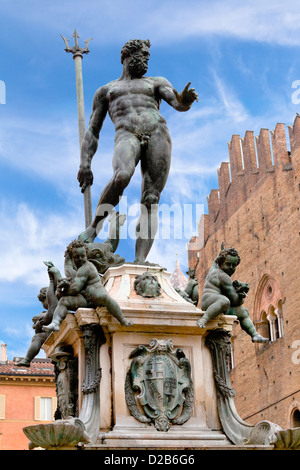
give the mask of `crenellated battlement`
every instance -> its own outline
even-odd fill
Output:
[[[273,131],[262,127],[258,136],[255,136],[253,131],[247,130],[243,138],[238,135],[233,135],[230,142],[228,142],[229,162],[222,162],[218,170],[218,189],[212,189],[207,199],[208,207],[208,214],[205,221],[205,233],[209,236],[234,212],[259,188],[266,178],[273,178],[275,183],[278,178],[289,177],[293,174],[292,185],[300,173],[300,127],[300,115],[297,114],[293,124],[287,127],[288,131],[290,150],[288,148],[286,129],[285,123],[278,123]]]

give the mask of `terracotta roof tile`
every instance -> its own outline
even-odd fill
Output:
[[[14,358],[14,361],[0,361],[0,375],[30,376],[41,376],[39,375],[48,376],[54,376],[54,367],[50,359],[34,359],[31,363],[30,367],[19,367],[15,366],[14,362],[21,358]]]

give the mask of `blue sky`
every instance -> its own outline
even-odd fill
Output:
[[[43,309],[37,297],[40,288],[47,285],[47,272],[42,260],[50,260],[63,271],[63,256],[66,245],[84,229],[83,199],[76,179],[79,162],[78,130],[74,64],[71,54],[66,54],[60,33],[69,38],[77,27],[81,42],[91,37],[90,52],[83,60],[83,74],[86,124],[90,115],[93,96],[97,88],[121,75],[120,50],[126,41],[133,38],[151,39],[148,76],[165,76],[179,92],[189,80],[198,92],[199,100],[188,113],[178,113],[163,102],[160,110],[167,120],[173,143],[171,173],[161,199],[162,204],[191,205],[193,211],[197,205],[203,205],[206,212],[206,198],[210,190],[218,187],[217,170],[222,161],[228,161],[227,143],[233,134],[244,136],[246,130],[253,130],[257,136],[261,128],[274,129],[277,122],[292,123],[300,106],[292,102],[292,83],[300,78],[300,5],[298,1],[262,1],[152,0],[141,2],[137,0],[87,0],[83,3],[76,0],[0,0],[0,83],[5,84],[5,101],[0,88],[0,209],[1,219],[0,242],[0,340],[7,343],[8,359],[25,354],[33,334],[31,318]],[[92,188],[92,198],[94,210],[102,188],[112,175],[111,163],[114,129],[108,117],[101,132],[99,147],[93,161],[95,182]],[[187,270],[186,242],[196,231],[195,211],[190,231],[180,238],[168,240],[157,239],[148,259],[157,262],[173,272],[177,253],[183,272]],[[140,174],[138,169],[125,194],[128,206],[137,204],[140,197]],[[128,237],[120,242],[118,253],[131,262],[134,257],[134,239]]]

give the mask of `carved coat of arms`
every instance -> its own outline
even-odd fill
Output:
[[[131,352],[130,356],[133,360],[130,368],[127,374],[125,388],[126,403],[132,415],[141,422],[146,423],[154,422],[155,427],[159,431],[168,431],[171,424],[182,424],[190,418],[192,411],[194,401],[193,390],[193,384],[191,378],[191,368],[190,363],[181,349],[173,350],[173,345],[171,340],[166,341],[154,339],[150,342],[149,347],[141,345]],[[144,414],[140,411],[143,410]]]

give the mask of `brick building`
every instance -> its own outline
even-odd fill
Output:
[[[55,377],[53,365],[50,359],[34,359],[29,368],[21,368],[14,365],[16,358],[12,361],[8,361],[6,355],[6,344],[0,344],[1,349],[0,364],[0,450],[27,450],[29,442],[22,430],[22,428],[26,426],[54,420],[54,413],[56,409],[56,400]]]
[[[192,269],[200,259],[195,273],[198,280],[200,299],[205,278],[223,242],[228,247],[235,247],[240,254],[241,262],[233,278],[250,284],[250,290],[244,305],[248,310],[259,333],[270,338],[270,343],[264,345],[253,344],[250,337],[236,324],[232,339],[233,367],[230,373],[232,385],[236,392],[235,404],[240,417],[252,425],[266,418],[284,428],[300,426],[300,284],[298,271],[300,264],[300,116],[296,115],[294,123],[286,129],[284,124],[278,123],[273,132],[263,128],[256,138],[252,131],[246,131],[244,138],[234,134],[228,145],[230,162],[223,162],[218,171],[219,188],[211,191],[208,197],[208,211],[199,222],[199,236],[192,238],[188,248],[189,265]]]

